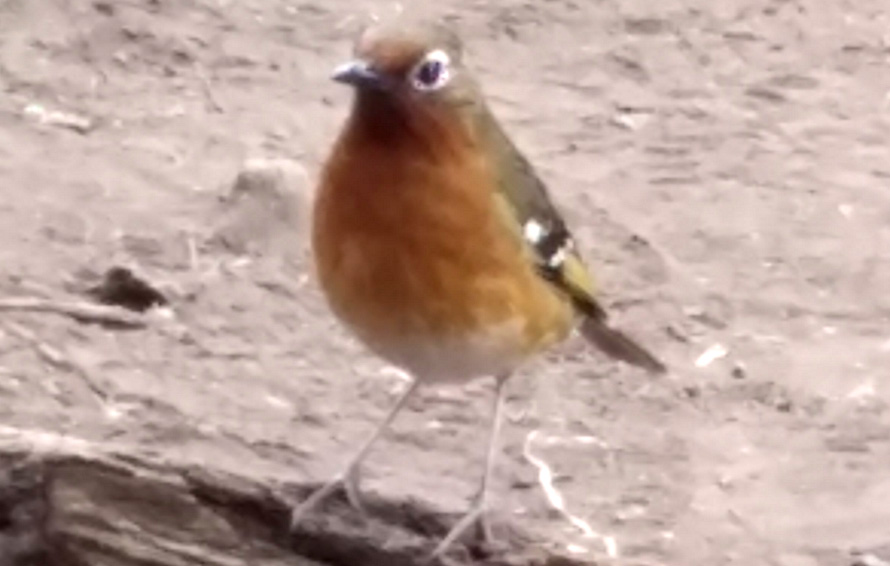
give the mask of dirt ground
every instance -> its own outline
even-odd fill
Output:
[[[551,466],[570,514],[614,538],[621,556],[644,564],[801,566],[854,564],[857,551],[890,560],[890,212],[890,9],[884,0],[623,0],[453,0],[437,4],[466,38],[472,66],[481,76],[494,108],[547,181],[605,287],[605,299],[620,323],[671,363],[672,375],[660,381],[608,362],[573,339],[514,379],[496,493],[497,508],[554,545],[601,555],[602,543],[551,510],[527,450]],[[148,330],[109,330],[48,313],[0,313],[0,422],[7,426],[55,430],[96,441],[113,438],[164,458],[200,461],[277,480],[323,478],[335,472],[405,385],[396,374],[365,353],[332,319],[315,287],[305,253],[304,226],[278,226],[279,237],[245,258],[210,245],[225,194],[246,158],[296,159],[311,182],[347,108],[349,92],[327,79],[331,68],[349,54],[352,35],[372,14],[391,15],[396,4],[337,0],[131,0],[127,1],[3,0],[0,4],[0,297],[82,298],[83,285],[114,264],[132,266],[169,293],[175,318]],[[456,512],[465,507],[481,471],[492,384],[482,381],[463,387],[425,391],[369,460],[364,487],[395,496],[414,496]],[[112,400],[98,403],[83,378],[95,379]]]

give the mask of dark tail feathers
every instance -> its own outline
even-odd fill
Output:
[[[663,374],[667,372],[667,367],[653,355],[622,332],[607,325],[606,321],[599,317],[585,316],[580,327],[581,334],[608,355],[614,358],[639,367],[656,374]]]

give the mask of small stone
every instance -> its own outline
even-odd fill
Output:
[[[747,376],[747,371],[745,365],[741,362],[736,362],[733,367],[731,371],[731,376],[735,379],[745,379]]]
[[[153,307],[166,306],[169,300],[154,286],[145,279],[133,273],[128,267],[114,266],[105,273],[100,283],[86,290],[86,294],[103,304],[120,306],[138,312],[144,312]]]
[[[311,199],[309,177],[302,165],[294,161],[282,159],[253,159],[246,162],[237,176],[228,194],[223,197],[220,209],[215,210],[218,216],[210,242],[238,255],[262,255],[268,252],[299,252],[308,235],[309,211]]]

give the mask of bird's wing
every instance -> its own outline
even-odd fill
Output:
[[[529,250],[531,258],[541,276],[570,297],[584,313],[604,320],[607,314],[594,297],[596,290],[594,281],[575,248],[573,238],[562,217],[550,199],[547,189],[530,163],[505,134],[493,116],[486,112],[488,123],[482,129],[487,137],[486,148],[494,158],[493,168],[497,176],[497,200],[509,229],[522,238]]]
[[[494,117],[485,108],[482,129],[486,136],[486,148],[494,158],[493,166],[498,177],[496,198],[508,228],[524,241],[539,274],[556,288],[567,295],[577,310],[584,315],[580,328],[582,334],[610,356],[641,367],[655,373],[666,372],[664,364],[622,332],[607,325],[607,312],[595,298],[596,289],[595,282],[576,249],[573,238],[561,215],[552,202],[546,187],[530,163],[506,135]]]

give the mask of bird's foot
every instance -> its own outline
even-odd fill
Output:
[[[350,505],[360,513],[366,515],[366,509],[361,499],[359,487],[359,469],[355,467],[337,475],[315,491],[305,500],[292,510],[290,522],[290,530],[294,531],[298,525],[312,509],[338,489],[342,487]]]
[[[450,530],[433,551],[429,557],[431,561],[443,558],[450,548],[470,529],[475,527],[479,543],[486,548],[494,545],[495,541],[491,528],[488,515],[487,507],[483,498],[477,498],[471,508]]]

